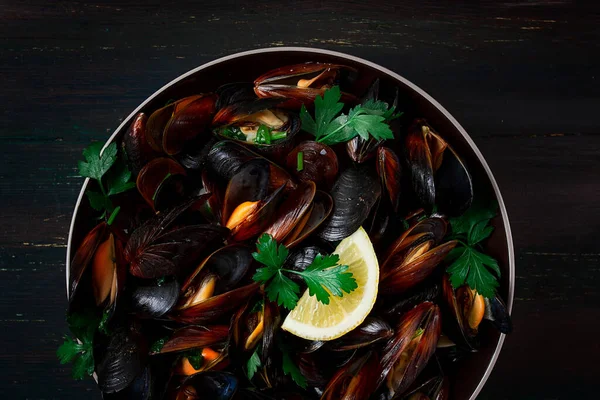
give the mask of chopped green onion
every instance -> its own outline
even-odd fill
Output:
[[[302,171],[304,167],[303,152],[301,151],[297,153],[297,171]]]
[[[278,132],[271,135],[271,140],[274,141],[286,138],[287,136],[287,132],[285,131],[281,131],[283,132]]]
[[[238,140],[245,141],[246,141],[246,137],[242,131],[237,127],[225,127],[221,129],[219,133],[223,136]]]
[[[255,139],[255,143],[264,144],[271,144],[272,137],[271,132],[272,134],[272,129],[265,125],[261,124],[257,130],[257,134]]]
[[[108,225],[111,225],[114,221],[114,220],[119,212],[121,208],[120,206],[117,206],[112,212],[107,222]]]

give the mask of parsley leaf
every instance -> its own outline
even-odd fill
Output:
[[[285,375],[289,375],[296,384],[300,387],[304,389],[307,387],[306,379],[301,372],[299,368],[293,360],[290,354],[288,347],[284,344],[281,338],[278,342],[283,357],[282,362],[282,368]]]
[[[262,365],[258,352],[260,347],[260,346],[261,345],[257,346],[253,353],[247,362],[247,375],[249,380],[252,380],[254,376],[258,370]]]
[[[277,243],[271,235],[267,234],[263,234],[258,238],[257,245],[257,251],[252,254],[253,258],[260,263],[266,266],[266,268],[258,268],[253,278],[256,281],[266,281],[273,277],[281,267],[285,261],[289,253],[288,249],[282,244],[278,246]]]
[[[370,100],[351,109],[347,115],[343,114],[339,115],[345,105],[340,102],[341,92],[337,85],[324,92],[323,96],[317,96],[314,103],[315,107],[315,119],[308,112],[306,107],[302,106],[300,116],[302,123],[302,129],[314,135],[317,141],[329,145],[348,141],[358,135],[365,139],[371,136],[378,140],[391,139],[395,136],[387,123],[393,119],[399,117],[401,113],[395,114],[395,107],[389,108],[385,102]]]
[[[259,237],[257,244],[257,252],[253,253],[254,259],[266,266],[257,269],[253,277],[254,281],[265,284],[265,292],[270,301],[275,302],[279,305],[291,310],[295,307],[299,299],[300,288],[298,284],[289,278],[284,273],[301,275],[308,286],[310,295],[315,295],[317,300],[325,304],[329,304],[331,294],[341,297],[344,292],[348,293],[357,288],[357,284],[351,272],[347,272],[348,266],[344,265],[337,265],[340,256],[334,255],[323,256],[319,254],[311,264],[303,271],[295,271],[282,268],[289,252],[285,245],[278,245],[271,235],[265,233]]]
[[[491,219],[496,215],[497,203],[493,203],[491,207],[481,207],[475,204],[465,212],[462,216],[450,219],[452,230],[451,239],[458,240],[459,244],[449,254],[447,259],[451,262],[447,269],[452,286],[456,288],[466,284],[485,297],[493,297],[499,284],[497,278],[502,275],[497,261],[482,251],[481,242],[490,236],[494,229],[489,223]]]
[[[351,273],[347,272],[348,265],[337,265],[340,257],[336,254],[325,256],[318,254],[310,265],[303,271],[297,273],[304,278],[308,286],[310,296],[315,295],[317,300],[325,304],[329,304],[330,291],[335,296],[342,297],[344,292],[349,293],[358,287],[356,282]]]
[[[100,142],[94,142],[83,151],[84,161],[79,161],[78,165],[80,175],[95,180],[101,192],[89,190],[85,191],[91,206],[91,207],[98,211],[103,211],[103,217],[112,213],[115,207],[109,197],[126,191],[134,187],[136,182],[131,182],[131,171],[129,171],[125,162],[125,152],[120,159],[117,156],[117,147],[116,143],[110,143],[101,154],[103,144]],[[106,188],[103,181],[106,181]]]
[[[73,371],[72,373],[74,378],[80,380],[92,374],[94,370],[93,343],[94,335],[97,329],[99,321],[98,317],[90,313],[74,314],[68,315],[67,319],[70,329],[79,340],[68,337],[66,337],[63,343],[57,350],[56,354],[61,364],[73,362]]]

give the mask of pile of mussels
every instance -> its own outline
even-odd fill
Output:
[[[489,318],[503,333],[510,329],[510,319],[500,297],[486,299],[466,286],[454,290],[440,265],[457,242],[446,240],[449,216],[462,214],[470,205],[474,194],[471,176],[456,153],[424,119],[392,122],[395,140],[356,139],[328,147],[302,131],[298,111],[303,103],[311,110],[316,97],[334,84],[343,87],[356,70],[342,65],[310,63],[279,68],[258,78],[253,84],[229,84],[213,92],[182,98],[148,114],[139,113],[120,141],[138,189],[120,196],[121,214],[111,226],[102,221],[82,240],[71,262],[69,312],[88,310],[107,315],[110,335],[96,334],[94,341],[95,374],[104,398],[155,399],[446,399],[451,385],[445,373],[457,359],[478,348],[478,324]],[[362,226],[367,230],[380,262],[379,298],[371,313],[359,327],[338,339],[322,343],[301,339],[279,329],[286,313],[265,297],[260,285],[250,279],[257,267],[252,255],[256,238],[265,231],[289,248],[288,268],[305,269],[318,253],[331,253],[338,242]],[[278,341],[283,341],[307,382],[307,389],[298,388],[283,371]],[[380,97],[378,79],[362,94],[342,93],[342,100],[349,106]],[[248,359],[259,345],[260,368],[251,382],[244,371]],[[255,140],[261,125],[267,125],[276,139],[267,144]],[[252,205],[238,218],[230,218],[233,210],[245,201]],[[298,152],[303,156],[303,168],[297,168]]]

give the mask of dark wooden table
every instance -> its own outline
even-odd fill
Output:
[[[513,230],[517,263],[514,333],[508,338],[495,369],[480,397],[484,399],[547,399],[598,398],[600,386],[600,142],[600,7],[582,7],[568,1],[494,2],[488,5],[462,5],[452,1],[360,1],[306,1],[302,2],[250,1],[227,4],[223,1],[189,2],[84,2],[20,0],[0,3],[0,141],[2,147],[0,211],[3,229],[0,235],[0,392],[7,398],[50,399],[101,398],[91,379],[79,383],[70,379],[70,369],[59,366],[54,352],[66,331],[64,277],[66,240],[71,214],[81,183],[75,166],[83,148],[93,139],[105,140],[124,117],[159,87],[187,70],[223,55],[254,48],[290,45],[334,49],[369,59],[402,74],[438,99],[465,127],[488,160],[505,197]]]

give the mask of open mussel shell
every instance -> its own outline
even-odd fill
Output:
[[[215,116],[213,124],[215,134],[222,139],[234,140],[247,146],[251,146],[258,152],[278,162],[283,161],[294,145],[294,138],[301,128],[301,122],[298,115],[287,110],[276,108],[280,100],[276,99],[258,99],[248,102],[238,102],[221,109]],[[262,127],[266,127],[270,132],[268,137],[260,136]]]
[[[454,150],[449,147],[444,152],[443,159],[439,168],[437,169],[435,177],[436,199],[439,211],[450,216],[457,216],[462,214],[471,206],[473,199],[473,185],[471,177],[467,169]]]
[[[293,241],[301,233],[310,217],[310,213],[312,210],[312,206],[316,191],[316,186],[314,182],[309,181],[299,184],[297,188],[290,192],[288,196],[277,209],[273,222],[268,225],[264,232],[271,235],[277,242],[281,242],[289,236],[292,231],[297,231],[297,236],[289,238]]]
[[[492,322],[493,324],[501,333],[506,334],[512,332],[512,321],[510,315],[506,306],[504,302],[496,292],[494,297],[484,299],[486,308],[485,311],[484,318]]]
[[[175,331],[170,338],[166,340],[157,354],[163,354],[175,352],[182,352],[192,349],[213,346],[222,346],[227,342],[229,331],[229,327],[225,325],[210,325],[206,326],[186,326]]]
[[[70,265],[69,300],[72,301],[75,297],[79,283],[82,278],[84,273],[90,264],[95,254],[98,247],[106,238],[109,228],[107,224],[103,221],[91,230],[85,237],[76,252],[72,260]]]
[[[329,194],[320,190],[316,190],[310,209],[296,225],[291,233],[283,241],[284,245],[289,248],[294,247],[309,237],[312,233],[316,231],[323,222],[327,220],[333,208],[333,200]]]
[[[167,279],[163,282],[157,282],[157,280],[137,280],[131,293],[131,309],[139,316],[145,318],[158,318],[169,312],[174,306],[179,298],[180,286],[177,279]]]
[[[191,376],[184,380],[173,398],[175,400],[199,400],[203,399],[220,400],[228,400],[233,399],[238,389],[238,379],[232,374],[227,372],[215,371],[206,371]]]
[[[386,399],[391,399],[401,395],[409,388],[424,368],[435,351],[438,339],[441,332],[441,314],[438,306],[430,302],[424,302],[402,316],[395,330],[396,335],[383,347],[379,379],[381,398]]]
[[[408,389],[407,393],[402,398],[402,400],[449,400],[449,379],[445,376],[437,375],[424,379],[420,379]]]
[[[292,188],[296,185],[292,182],[290,174],[280,167],[235,141],[229,140],[224,140],[218,142],[212,147],[207,156],[206,166],[208,171],[215,181],[228,182],[239,170],[246,162],[255,159],[263,159],[269,162],[270,177],[269,180],[269,189],[272,191],[285,184],[288,188]]]
[[[409,129],[405,139],[405,155],[407,168],[409,173],[413,191],[417,199],[422,206],[428,210],[432,209],[435,203],[435,192],[436,194],[434,175],[434,167],[431,152],[426,139],[426,135],[428,131],[425,126],[421,124],[420,120],[416,120]]]
[[[377,387],[378,377],[377,375],[380,361],[376,352],[368,352],[364,354],[358,354],[332,377],[321,396],[321,400],[337,400],[368,399],[372,395]]]
[[[313,141],[304,141],[294,148],[287,156],[286,163],[287,169],[293,173],[300,181],[313,181],[321,189],[328,190],[334,183],[338,173],[338,159],[336,153],[327,145]],[[299,154],[302,153],[302,169],[299,169]]]
[[[288,100],[279,106],[286,108],[300,109],[301,105],[311,106],[317,96],[322,96],[327,89],[339,84],[344,87],[346,82],[351,80],[356,70],[348,66],[324,63],[307,63],[284,66],[271,70],[254,80],[254,90],[257,96],[263,98],[284,98]],[[355,103],[357,99],[353,94],[342,92],[342,103]]]
[[[332,214],[321,226],[319,230],[318,235],[321,239],[333,242],[341,240],[355,232],[360,227],[370,214],[372,208],[381,194],[381,186],[379,180],[366,165],[351,167],[342,172],[331,190],[331,195],[334,204]]]
[[[389,321],[396,321],[405,313],[409,311],[419,304],[428,301],[437,303],[442,292],[441,285],[432,281],[434,279],[438,279],[440,278],[434,275],[420,284],[405,292],[400,300],[396,301],[389,301],[384,305],[381,314]]]
[[[143,166],[145,165],[158,155],[157,154],[148,143],[146,136],[146,126],[148,118],[144,113],[139,113],[134,119],[124,136],[122,142],[122,146],[127,156],[127,163],[134,177],[138,175]]]
[[[170,275],[177,275],[186,270],[203,252],[221,244],[229,232],[226,228],[208,224],[199,224],[172,228],[171,226],[176,219],[181,216],[200,200],[201,198],[191,198],[180,205],[156,216],[135,230],[131,235],[124,252],[125,258],[129,265],[130,273],[136,277],[148,279],[157,278]]]
[[[400,184],[401,182],[401,167],[399,158],[392,149],[385,147],[379,147],[377,151],[377,160],[376,167],[384,188],[394,212],[397,212],[400,200],[401,192]]]
[[[182,151],[175,155],[175,158],[180,165],[184,167],[187,172],[192,173],[199,173],[203,171],[206,163],[208,154],[212,147],[218,140],[212,136],[208,138],[201,137],[186,145]]]
[[[225,193],[222,215],[222,225],[226,226],[232,214],[237,207],[246,202],[259,202],[267,197],[269,188],[269,180],[270,172],[268,162],[262,159],[253,159],[244,164],[230,180]]]
[[[174,160],[170,158],[161,157],[153,160],[145,165],[141,170],[136,180],[136,185],[139,192],[147,203],[156,211],[160,211],[173,206],[182,201],[186,194],[186,189],[182,178],[186,175],[184,168]]]
[[[357,327],[340,338],[334,340],[327,343],[327,349],[335,351],[344,351],[353,350],[371,345],[371,344],[389,339],[394,333],[394,332],[390,325],[382,319],[373,317],[367,317],[364,322]]]
[[[96,349],[94,353],[94,359],[96,363],[95,368],[97,375],[99,388],[105,393],[111,393],[118,392],[127,388],[142,371],[144,367],[144,358],[145,350],[141,345],[142,341],[139,335],[128,329],[120,327],[114,330],[109,339],[107,346],[102,349]]]
[[[448,275],[445,274],[442,281],[443,304],[445,313],[447,316],[444,320],[444,332],[454,343],[462,349],[468,351],[476,351],[479,346],[477,335],[477,329],[485,313],[485,303],[481,295],[471,296],[469,289],[465,287],[462,291],[461,296],[457,296],[457,291],[451,285]]]
[[[182,285],[179,306],[181,308],[196,304],[196,303],[214,295],[222,294],[236,287],[239,282],[243,279],[249,269],[253,259],[249,248],[242,245],[228,245],[217,250],[204,259],[190,275]]]
[[[248,102],[255,100],[257,97],[254,91],[254,86],[252,82],[233,82],[220,86],[216,91],[218,98],[216,106],[217,110],[220,110],[235,103]]]
[[[206,131],[209,126],[215,111],[215,107],[217,98],[216,94],[208,94],[190,96],[169,104],[151,114],[147,123],[147,139],[149,144],[155,151],[164,152],[170,155],[176,154],[181,151],[186,143]]]

